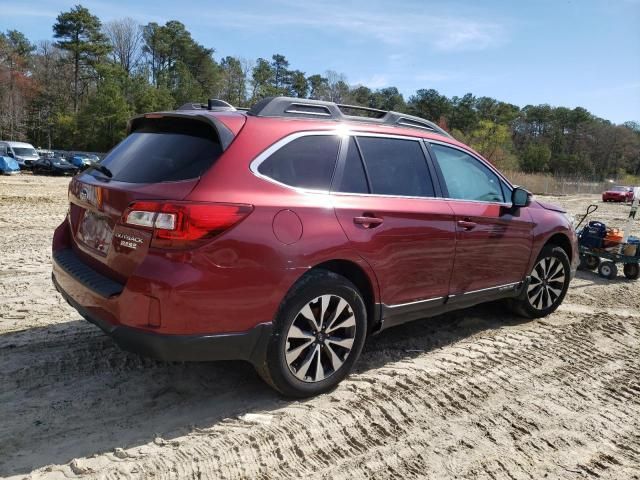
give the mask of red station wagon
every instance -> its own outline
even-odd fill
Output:
[[[70,212],[55,232],[53,243],[53,283],[66,300],[90,321],[112,336],[122,348],[160,359],[185,361],[239,359],[250,361],[266,382],[285,395],[303,397],[326,391],[342,380],[355,364],[367,336],[402,323],[498,299],[529,319],[551,314],[563,300],[578,262],[575,230],[560,208],[532,199],[527,191],[514,186],[484,158],[429,121],[403,114],[310,100],[276,97],[262,100],[245,113],[214,99],[206,105],[188,104],[175,111],[141,115],[130,122],[129,135],[100,162],[74,178],[69,185]]]

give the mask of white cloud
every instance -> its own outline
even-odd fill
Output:
[[[371,76],[372,77],[356,80],[358,81],[353,82],[353,85],[363,85],[368,87],[374,89],[382,88],[390,84],[388,77],[385,75],[379,74],[375,74]]]
[[[504,33],[499,25],[483,24],[476,24],[468,22],[460,24],[452,24],[442,29],[435,42],[435,46],[438,50],[443,51],[476,50],[484,50],[492,47],[502,42],[504,38]]]
[[[322,2],[324,3],[289,3],[285,0],[279,4],[288,7],[283,9],[272,8],[268,11],[257,13],[240,8],[229,9],[217,8],[214,14],[200,14],[201,18],[211,21],[215,19],[222,26],[255,31],[268,30],[278,27],[291,29],[296,28],[311,28],[325,32],[337,32],[354,37],[368,37],[393,48],[421,45],[440,52],[475,51],[496,47],[507,40],[507,28],[500,23],[459,16],[431,13],[433,9],[403,10],[390,11],[386,3],[380,9],[373,5],[362,8],[351,5],[347,8],[341,3]]]

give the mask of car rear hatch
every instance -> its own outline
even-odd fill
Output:
[[[174,221],[173,228],[189,216],[191,206],[184,201],[197,184],[204,173],[215,164],[234,137],[234,133],[212,115],[172,113],[148,114],[133,120],[129,128],[130,134],[103,159],[98,168],[91,168],[73,179],[69,188],[70,208],[68,218],[72,235],[74,253],[83,261],[104,275],[124,284],[144,259],[150,248],[174,248],[182,244],[157,238],[156,217],[161,217],[164,223]],[[160,211],[175,212],[162,215]]]

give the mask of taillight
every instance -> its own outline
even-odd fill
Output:
[[[123,214],[122,220],[125,224],[154,230],[151,246],[163,248],[186,248],[193,247],[227,230],[241,221],[253,210],[253,206],[244,204],[202,203],[176,202],[142,201],[132,203]]]

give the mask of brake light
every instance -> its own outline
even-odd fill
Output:
[[[123,223],[133,226],[141,227],[153,230],[151,246],[163,248],[186,248],[193,247],[227,230],[241,221],[253,210],[253,206],[244,204],[201,203],[175,202],[141,201],[132,203],[123,214]]]

